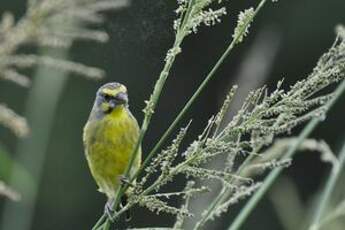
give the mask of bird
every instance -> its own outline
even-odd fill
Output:
[[[115,197],[115,193],[122,181],[125,172],[136,146],[139,136],[139,130],[138,122],[129,110],[127,89],[124,85],[117,82],[113,82],[103,85],[98,89],[92,109],[83,130],[83,140],[86,157],[90,171],[98,187],[98,191],[105,194],[107,198],[105,207],[105,211],[109,216],[112,211],[112,207]],[[140,146],[137,154],[129,173],[129,178],[133,176],[136,171],[140,168],[142,155]],[[125,205],[129,189],[122,199],[122,205]],[[127,212],[127,219],[129,217]]]

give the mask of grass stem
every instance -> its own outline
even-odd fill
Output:
[[[130,182],[134,181],[142,172],[148,164],[153,157],[161,147],[170,135],[175,129],[178,124],[207,85],[212,78],[214,77],[216,72],[231,52],[235,46],[235,45],[239,43],[240,39],[246,31],[248,25],[253,19],[257,14],[263,6],[267,0],[261,0],[250,20],[247,21],[247,23],[241,30],[232,40],[225,51],[221,56],[208,74],[204,80],[200,85],[168,128],[157,143],[153,148],[145,159],[140,169],[130,178]],[[173,56],[167,60],[165,65],[155,86],[154,91],[152,95],[153,108],[155,108],[160,96],[163,87],[168,76],[170,70],[175,59],[175,56]],[[129,164],[126,170],[125,176],[128,176],[129,170],[131,167],[138,152],[139,147],[141,144],[150,122],[152,114],[145,114],[144,120],[142,126],[139,139],[135,148],[134,155],[133,153]],[[115,197],[114,208],[118,206],[121,197],[128,187],[128,185],[124,185],[119,187]],[[174,44],[173,49],[181,45],[183,39],[177,36]],[[96,229],[100,225],[99,220],[94,227]],[[193,5],[189,3],[189,10]],[[189,13],[185,15],[188,17]],[[100,218],[104,218],[104,214],[103,216]]]
[[[321,226],[321,219],[329,202],[331,195],[334,190],[337,181],[344,166],[345,162],[345,140],[344,143],[338,157],[338,161],[334,164],[333,165],[330,174],[320,198],[319,203],[312,219],[312,222],[309,228],[309,230],[318,230]]]
[[[273,183],[280,174],[283,169],[281,168],[276,168],[267,176],[262,185],[257,191],[250,199],[229,227],[228,230],[238,230],[256,206],[265,193]],[[296,141],[287,151],[284,158],[287,159],[292,157],[296,152],[303,141],[308,137],[321,121],[319,118],[313,118],[303,130]],[[326,112],[330,110],[331,108],[340,97],[345,90],[345,81],[344,79],[335,91],[334,97],[325,105]]]

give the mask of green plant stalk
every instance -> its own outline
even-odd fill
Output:
[[[39,186],[42,173],[45,156],[48,145],[55,113],[58,101],[61,95],[66,82],[67,77],[65,72],[61,71],[56,72],[41,66],[38,69],[34,79],[33,86],[29,94],[26,106],[27,110],[25,117],[27,117],[29,123],[33,131],[28,138],[21,140],[18,144],[15,160],[21,165],[30,173],[31,183],[24,178],[18,167],[14,165],[10,181],[10,185],[17,189],[22,195],[22,202],[16,203],[5,201],[0,229],[19,229],[23,230],[30,229]],[[66,58],[68,54],[68,50],[43,49],[42,54],[46,55],[53,54],[61,58]]]
[[[145,112],[145,116],[141,128],[140,135],[134,150],[131,158],[125,172],[125,177],[129,176],[130,170],[138,153],[139,146],[140,147],[149,125],[154,111],[158,103],[162,90],[169,75],[172,66],[175,60],[177,53],[176,54],[170,55],[167,59],[165,64],[156,83],[152,94],[149,102],[148,103],[152,102],[152,107],[149,105],[145,108],[153,111],[152,112],[148,111]],[[185,25],[186,22],[190,16],[190,13],[195,0],[190,0],[185,17],[183,19],[182,27],[177,33],[175,41],[172,50],[179,49],[182,43],[185,36],[186,36]],[[132,182],[135,180],[136,176],[134,176],[129,180]]]
[[[160,148],[170,135],[184,116],[201,93],[205,88],[209,82],[215,75],[216,72],[223,63],[237,43],[239,39],[245,31],[244,28],[231,42],[225,51],[222,55],[218,60],[206,77],[192,96],[188,101],[169,127],[164,133],[160,139],[145,159],[145,160],[140,169],[135,175],[134,178],[140,175],[140,174],[145,168],[152,158]],[[266,1],[267,0],[262,0],[256,10],[254,14],[252,19],[254,18]]]
[[[169,75],[170,70],[175,60],[177,54],[170,56],[167,60],[165,64],[155,85],[153,93],[150,98],[150,102],[152,102],[150,109],[154,110],[159,100],[161,92]],[[132,154],[129,162],[127,166],[124,174],[125,178],[128,178],[130,170],[138,153],[139,148],[147,131],[149,125],[153,114],[152,112],[145,112],[145,116],[141,127],[139,137]],[[113,207],[114,211],[118,206],[121,198],[124,193],[128,187],[128,184],[123,185],[121,184],[117,190],[115,194],[115,198]],[[109,219],[104,213],[97,222],[92,229],[109,229],[108,223]],[[172,49],[180,47],[184,37],[177,35]],[[132,177],[128,180],[131,182],[135,180],[135,177]],[[106,222],[101,226],[102,222],[106,217]]]
[[[242,36],[246,29],[243,29],[231,42],[225,51],[222,55],[218,60],[206,77],[192,96],[188,101],[180,112],[165,132],[146,158],[139,171],[135,174],[134,178],[135,177],[139,176],[142,171],[143,171],[145,167],[167,139],[190,108],[191,106],[207,85],[210,80],[214,77],[217,70],[221,66],[232,50],[238,42],[239,38]],[[254,13],[251,22],[253,19],[262,7],[265,4],[266,0],[262,0],[256,9]]]
[[[92,228],[92,230],[96,230],[100,228],[99,227],[106,219],[106,215],[102,215],[96,223]]]
[[[176,54],[169,56],[161,72],[157,82],[156,82],[152,96],[149,101],[152,101],[152,108],[149,109],[154,110],[159,100],[162,90],[169,75],[170,70],[175,60],[177,53]],[[148,128],[153,112],[146,111],[139,138],[129,163],[124,174],[128,177],[130,170],[138,153],[138,149],[142,142]],[[185,28],[185,24],[189,17],[190,17],[190,13],[195,0],[190,0],[187,11],[185,16],[183,19],[182,27],[177,33],[175,41],[172,50],[177,49],[180,47],[186,34]],[[133,182],[139,174],[140,170],[131,178],[130,177],[130,182]],[[146,164],[149,159],[147,159],[150,155],[145,159]]]
[[[166,63],[159,77],[158,81],[157,82],[152,95],[152,108],[153,111],[157,104],[163,87],[164,87],[166,80],[169,74],[169,72],[174,62],[176,55],[171,56],[166,62]],[[150,112],[146,113],[141,128],[138,140],[134,149],[133,153],[127,166],[125,173],[124,173],[125,178],[129,178],[131,183],[135,179],[134,177],[129,178],[129,173],[131,168],[134,162],[134,159],[136,159],[137,154],[138,155],[138,152],[140,146],[146,133],[151,120],[153,113]],[[114,201],[113,209],[115,210],[117,206],[117,208],[120,202],[121,198],[128,187],[128,185],[123,185],[121,184],[117,190],[115,195],[115,201]],[[109,218],[106,216],[106,222],[105,222],[105,225],[103,226],[103,228],[105,230],[109,229],[109,224],[106,224],[107,223],[109,222]],[[179,47],[182,41],[182,40],[176,40],[173,47]],[[100,221],[97,221],[96,225],[93,227],[93,229],[98,229],[99,225],[100,225]],[[103,216],[101,216],[101,219],[104,219],[104,213]]]
[[[242,225],[246,219],[269,188],[280,174],[283,169],[281,168],[276,168],[267,176],[262,185],[246,204],[238,215],[229,227],[228,230],[238,230]],[[290,147],[285,155],[285,159],[291,158],[296,152],[301,144],[311,133],[317,126],[320,122],[320,118],[313,118],[308,124],[302,131],[295,143]],[[345,81],[344,79],[335,91],[335,95],[325,106],[326,112],[328,112],[339,98],[345,90]]]
[[[152,102],[151,108],[148,109],[154,110],[159,100],[161,92],[164,86],[169,74],[171,68],[175,60],[177,53],[176,54],[169,56],[165,64],[155,85],[153,93],[150,98],[150,102]],[[140,131],[139,137],[131,157],[129,163],[126,168],[124,175],[128,178],[130,170],[138,153],[139,147],[140,147],[147,130],[153,114],[154,113],[146,110],[145,115]],[[182,26],[177,33],[175,41],[172,49],[178,49],[182,43],[185,36],[186,36],[186,32],[184,27],[186,21],[190,15],[191,8],[195,0],[189,2],[187,11],[185,17],[184,15]],[[122,196],[128,187],[128,185],[120,185],[115,194],[115,199],[113,209],[116,209],[120,202]],[[101,228],[104,229],[108,229],[108,225],[109,219],[104,213],[97,222],[92,229],[97,229]],[[136,175],[135,177],[129,178],[131,182],[135,181]],[[104,219],[106,219],[105,225],[101,225]],[[150,107],[148,104],[146,108]]]
[[[225,196],[224,194],[228,194],[230,193],[224,186],[217,196],[212,202],[210,206],[207,209],[205,213],[200,220],[196,225],[194,229],[196,230],[199,229],[206,223],[213,211],[218,205],[218,204],[222,203],[227,196],[227,195]],[[249,155],[239,167],[236,174],[239,175],[240,175],[242,171],[250,162],[254,157],[254,155]]]
[[[212,202],[211,204],[208,208],[205,213],[205,215],[202,215],[202,216],[201,220],[197,222],[194,228],[195,229],[199,229],[205,224],[208,219],[209,216],[212,212],[217,206],[220,201],[221,201],[222,198],[223,197],[218,195]],[[223,187],[220,192],[219,194],[223,194],[226,190],[225,187]]]
[[[194,157],[187,160],[181,163],[171,170],[170,174],[173,175],[177,175],[176,172],[177,172],[186,165],[187,165],[197,157],[198,156],[194,156]],[[117,212],[113,218],[116,219],[118,218],[124,213],[131,208],[134,204],[127,204],[118,212]],[[142,193],[142,195],[146,195],[153,191],[155,188],[160,182],[159,180],[156,180],[152,185],[145,189]],[[106,224],[105,222],[104,225],[97,228],[95,229],[104,229],[104,227]],[[108,219],[107,220],[109,223]]]
[[[173,176],[176,176],[178,171],[179,171],[185,166],[191,163],[197,156],[196,154],[195,156],[187,160],[182,162],[175,167],[171,169],[170,173],[169,174]],[[158,180],[156,180],[153,184],[144,190],[141,194],[143,195],[147,195],[154,190],[155,190],[156,186],[161,182]],[[114,217],[115,220],[117,218],[131,208],[134,204],[128,204],[120,210]]]
[[[207,85],[208,83],[214,76],[219,67],[223,64],[224,61],[238,42],[245,32],[247,27],[252,21],[257,14],[266,2],[268,0],[262,0],[257,7],[252,17],[238,34],[231,42],[225,51],[213,67],[204,80],[192,96],[185,105],[169,127],[164,133],[160,139],[145,159],[142,165],[138,171],[134,175],[130,180],[130,182],[134,181],[142,172],[153,157],[173,131],[177,125],[187,112],[191,106]],[[166,63],[156,84],[153,95],[153,102],[154,108],[158,101],[161,91],[168,76],[169,71],[174,61],[175,57],[174,55],[172,60],[167,62]],[[145,116],[143,124],[141,130],[140,136],[129,164],[124,175],[128,175],[129,170],[133,163],[138,151],[151,119],[152,114],[150,114]],[[128,187],[128,185],[121,186],[118,189],[116,193],[116,198],[114,203],[114,207],[118,206],[121,197]],[[178,35],[173,47],[178,47],[182,42]],[[100,223],[98,220],[93,229],[99,229]],[[189,16],[189,11],[187,11],[187,16]],[[188,10],[192,5],[190,3]],[[103,213],[102,220],[105,216]]]
[[[207,209],[205,213],[206,214],[202,216],[200,221],[198,222],[194,228],[195,230],[199,229],[205,224],[215,207],[224,200],[226,196],[223,194],[227,193],[227,190],[222,189],[218,195],[212,202],[211,204]],[[229,49],[229,53],[233,47],[238,41],[238,40],[243,34],[249,23],[251,23],[255,17],[260,11],[263,6],[265,5],[266,1],[267,0],[262,0],[258,5],[256,8],[252,17],[250,21],[249,19],[247,23],[243,28],[245,28],[241,31],[240,31],[239,35],[235,38],[233,40],[229,46],[228,51]],[[239,169],[239,173],[242,169],[242,168],[241,166]],[[223,55],[222,57],[226,54],[227,50]],[[243,163],[247,163],[250,161],[246,161]],[[226,57],[225,55],[224,59]],[[170,133],[167,135],[168,136]]]
[[[177,166],[171,170],[170,174],[172,175],[176,175],[176,172],[180,171],[180,169],[187,165],[194,160],[197,156],[196,154],[195,156],[183,162],[182,162]],[[146,195],[153,191],[155,188],[159,183],[159,181],[157,181],[152,184],[152,185],[145,189],[142,193],[144,195]],[[128,204],[124,207],[117,213],[116,214],[114,218],[116,219],[132,207],[134,205],[130,205]],[[254,156],[255,155],[249,155],[251,156],[247,157],[243,164],[242,164],[238,170],[238,175],[242,170],[251,160]],[[210,205],[216,205],[216,202]]]
[[[111,224],[109,219],[110,218],[106,219],[105,224],[104,222],[103,230],[109,229]]]
[[[329,202],[330,198],[331,195],[334,190],[337,181],[344,166],[345,162],[345,140],[342,148],[339,154],[337,163],[333,164],[333,166],[328,179],[325,185],[325,187],[320,198],[320,200],[317,208],[312,219],[312,222],[309,228],[309,230],[317,230],[320,228],[321,224],[321,218],[324,213],[326,207]]]

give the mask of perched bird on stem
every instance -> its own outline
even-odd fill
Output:
[[[114,200],[116,191],[121,182],[126,169],[139,137],[139,127],[137,122],[131,113],[128,107],[128,96],[126,87],[119,83],[114,82],[103,85],[97,92],[94,104],[88,120],[84,128],[83,138],[85,151],[86,156],[91,173],[97,184],[100,192],[105,193],[108,199],[105,209],[108,215],[112,213],[112,204]],[[139,148],[137,156],[128,176],[132,176],[139,168],[141,163],[141,148]],[[126,202],[126,197],[124,197],[123,202]]]

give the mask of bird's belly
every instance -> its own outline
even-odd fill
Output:
[[[98,124],[98,127],[93,130],[94,135],[90,136],[89,145],[87,149],[87,157],[91,172],[97,183],[100,189],[100,191],[106,193],[108,197],[112,197],[119,183],[119,177],[124,174],[137,140],[137,130],[134,130],[129,123],[124,122],[120,123],[108,122]]]

